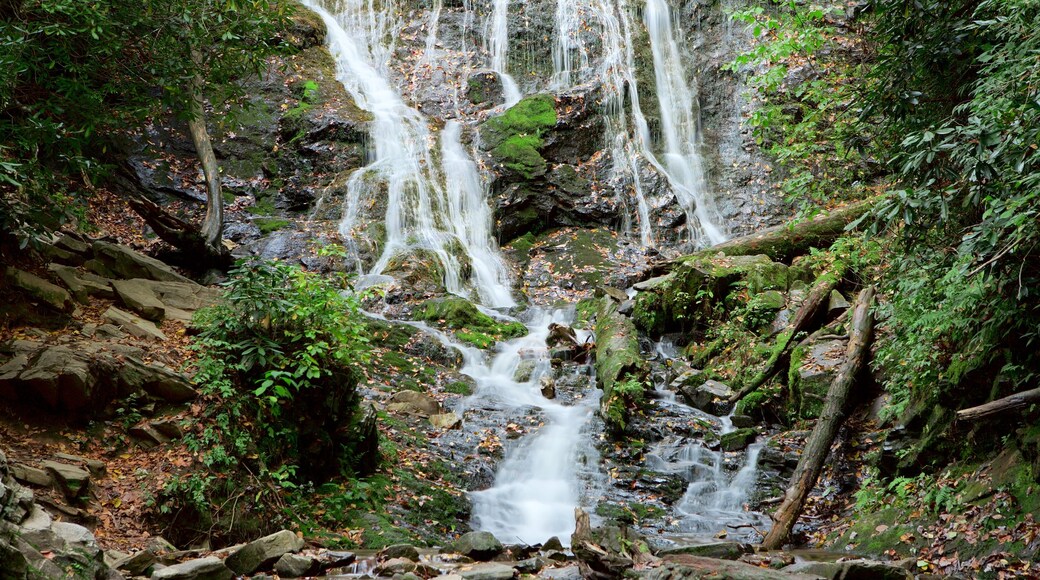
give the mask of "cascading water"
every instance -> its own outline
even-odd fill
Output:
[[[601,79],[606,120],[606,141],[610,144],[616,177],[621,183],[630,183],[636,208],[640,240],[645,247],[653,244],[653,235],[649,205],[640,176],[640,159],[665,177],[684,212],[691,238],[697,245],[711,245],[726,240],[704,176],[700,154],[695,109],[696,93],[688,82],[679,54],[668,7],[662,0],[649,0],[644,10],[644,20],[652,50],[661,129],[664,139],[663,164],[653,151],[649,125],[640,103],[633,46],[634,32],[627,0],[558,0],[556,11],[556,33],[553,49],[553,88],[564,89],[572,84]],[[598,61],[599,67],[589,66]],[[593,54],[598,49],[598,60]]]
[[[378,9],[363,0],[330,1],[335,14],[307,0],[306,4],[322,16],[328,28],[328,47],[337,62],[337,76],[360,107],[372,114],[371,136],[374,146],[373,161],[351,175],[347,184],[348,201],[340,227],[344,239],[353,240],[362,203],[371,203],[384,194],[386,206],[384,250],[368,275],[380,275],[395,257],[420,251],[432,253],[443,266],[446,289],[463,297],[469,294],[463,275],[467,265],[472,272],[472,282],[486,306],[507,307],[515,304],[510,295],[507,273],[491,244],[490,211],[486,204],[476,167],[458,143],[458,134],[448,134],[443,166],[438,166],[431,154],[435,140],[426,118],[413,107],[408,106],[389,82],[386,64],[392,50],[381,43],[399,27],[392,20],[396,11],[392,5]]]
[[[492,0],[492,11],[488,19],[486,35],[491,62],[490,67],[499,74],[502,83],[505,105],[509,107],[521,100],[521,93],[515,80],[507,71],[508,65],[507,57],[508,53],[508,12],[509,0]]]

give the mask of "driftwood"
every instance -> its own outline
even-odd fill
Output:
[[[786,262],[797,256],[805,254],[812,247],[827,247],[844,233],[847,225],[858,219],[871,208],[877,198],[872,198],[848,206],[817,215],[812,219],[763,229],[753,234],[732,239],[704,250],[703,253],[713,255],[721,252],[728,256],[751,255],[763,254],[769,256],[772,260]]]
[[[214,248],[207,242],[197,227],[168,213],[157,204],[137,193],[127,193],[127,200],[132,209],[141,216],[158,237],[191,258],[196,266],[224,268],[231,264],[230,252],[221,244]]]
[[[1023,408],[1033,404],[1040,404],[1040,387],[1018,393],[977,406],[957,411],[957,420],[962,421],[975,421],[1009,411]]]
[[[757,374],[745,385],[729,399],[729,403],[735,403],[759,387],[775,375],[789,358],[794,346],[793,339],[795,335],[804,330],[826,304],[829,297],[840,281],[844,272],[844,268],[838,268],[837,271],[828,272],[818,277],[808,296],[796,312],[792,319],[778,335],[772,353],[763,370]]]
[[[824,407],[814,429],[807,442],[789,486],[784,495],[784,500],[773,515],[774,525],[762,542],[765,549],[778,549],[787,541],[797,519],[801,514],[807,496],[815,486],[831,447],[845,416],[845,410],[853,382],[868,356],[873,330],[873,319],[871,308],[874,296],[874,287],[868,287],[860,292],[853,309],[849,342],[846,353],[846,359],[829,387]]]

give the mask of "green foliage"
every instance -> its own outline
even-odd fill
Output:
[[[625,380],[615,383],[604,406],[605,421],[608,428],[615,433],[622,433],[625,429],[631,413],[640,408],[645,401],[645,394],[646,386],[640,378],[626,376]]]
[[[775,1],[770,7],[756,6],[732,13],[732,19],[748,24],[757,41],[749,51],[738,56],[728,67],[733,71],[760,70],[749,79],[756,105],[749,118],[756,140],[784,171],[778,186],[789,200],[808,210],[829,203],[839,197],[854,198],[862,195],[864,184],[876,174],[876,168],[867,154],[873,132],[863,132],[856,124],[857,96],[862,90],[861,80],[865,66],[854,54],[853,42],[845,41],[830,14],[845,10],[845,6],[786,1]]]
[[[355,366],[368,360],[367,341],[360,318],[358,296],[341,294],[329,281],[289,265],[274,262],[254,261],[235,266],[220,304],[198,312],[193,323],[198,331],[192,347],[198,354],[195,381],[208,402],[202,422],[183,439],[202,465],[187,477],[174,479],[162,493],[166,499],[159,510],[167,512],[188,506],[198,513],[219,513],[226,494],[240,486],[228,484],[238,478],[254,478],[258,491],[252,501],[276,501],[278,489],[293,489],[308,479],[320,480],[357,467],[370,458],[356,456],[354,446],[364,434],[358,426],[361,419]],[[320,461],[308,461],[307,457],[321,457]]]
[[[140,129],[148,118],[171,110],[183,119],[188,113],[197,79],[222,87],[226,101],[241,96],[233,79],[258,72],[269,54],[277,48],[279,31],[285,28],[290,4],[268,0],[239,0],[235,2],[211,2],[207,0],[119,0],[108,2],[84,2],[77,0],[27,0],[7,4],[0,21],[0,124],[0,230],[23,238],[68,219],[82,195],[83,185],[99,177],[125,132]]]
[[[979,403],[989,397],[1034,384],[1040,362],[1035,347],[1040,320],[1035,292],[1040,276],[1034,254],[1040,240],[1037,217],[1040,206],[1040,163],[1035,153],[1040,136],[1040,109],[1036,105],[1036,87],[1040,79],[1040,65],[1034,56],[1040,48],[1040,34],[1035,25],[1040,13],[1040,3],[1030,0],[967,2],[924,1],[910,5],[894,0],[877,1],[871,15],[879,48],[870,91],[864,98],[863,126],[878,126],[887,137],[890,166],[903,182],[875,207],[876,230],[898,231],[907,254],[896,262],[890,286],[892,300],[885,312],[892,335],[882,346],[876,363],[891,372],[885,386],[894,395],[891,416],[911,407],[924,409],[929,402],[954,406]]]

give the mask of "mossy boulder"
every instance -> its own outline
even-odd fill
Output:
[[[720,446],[723,451],[741,451],[745,449],[754,441],[757,436],[757,432],[752,428],[743,428],[724,434],[720,438]]]
[[[500,322],[481,312],[470,302],[464,298],[452,296],[428,301],[416,310],[413,315],[413,319],[436,323],[441,326],[455,330],[459,339],[473,344],[479,348],[487,348],[493,345],[496,341],[523,336],[527,331],[525,326],[518,322]]]
[[[417,296],[427,296],[445,293],[445,272],[437,255],[427,250],[417,249],[406,253],[401,253],[393,256],[384,269],[384,273],[394,277],[400,287]]]
[[[764,255],[727,257],[722,255],[710,256],[693,255],[679,261],[671,273],[662,277],[636,285],[640,292],[635,301],[633,317],[637,325],[648,334],[657,335],[667,332],[684,332],[705,326],[713,317],[713,311],[738,286],[744,287],[751,296],[768,291],[787,291],[789,279],[786,265],[774,262]]]
[[[501,115],[490,119],[480,126],[480,134],[484,145],[490,152],[495,161],[525,179],[529,179],[546,174],[547,162],[538,151],[543,143],[542,135],[556,125],[555,101],[550,94],[538,94],[524,98]]]
[[[618,312],[618,304],[607,295],[600,300],[595,327],[596,345],[596,357],[595,368],[598,386],[604,391],[601,401],[601,411],[609,431],[616,437],[622,435],[632,409],[642,403],[646,377],[648,373],[646,362],[640,354],[637,331],[631,320]]]
[[[484,70],[472,73],[467,80],[467,96],[472,103],[478,105],[496,106],[504,102],[502,79],[497,72],[490,70]]]

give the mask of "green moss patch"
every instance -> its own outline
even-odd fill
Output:
[[[457,338],[480,348],[488,348],[494,345],[496,341],[523,336],[527,333],[526,327],[518,322],[500,322],[481,312],[468,300],[458,297],[447,297],[426,302],[413,315],[413,319],[436,323],[443,327],[455,330]]]
[[[546,173],[546,162],[538,150],[543,145],[542,135],[556,125],[555,99],[550,95],[541,94],[530,96],[520,101],[500,116],[488,120],[479,129],[484,144],[498,161],[527,180]]]

